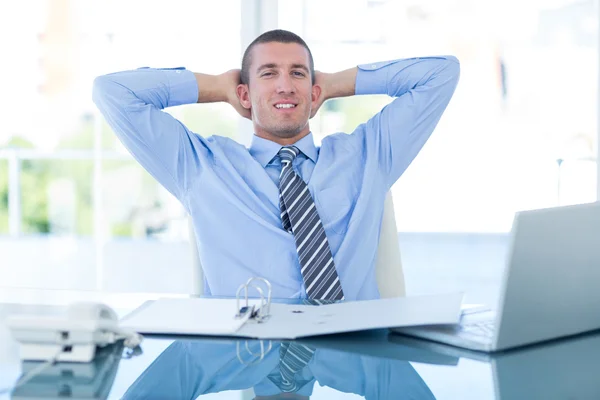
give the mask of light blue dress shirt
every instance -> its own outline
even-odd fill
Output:
[[[197,102],[199,89],[194,74],[183,68],[164,69],[142,68],[100,76],[94,81],[93,100],[123,144],[138,162],[181,202],[193,219],[199,253],[205,276],[204,288],[207,295],[232,296],[250,277],[261,276],[271,281],[274,298],[307,297],[293,236],[283,229],[278,202],[278,177],[281,166],[276,155],[281,146],[255,136],[249,149],[221,135],[204,137],[192,132],[178,120],[161,110],[168,107]],[[338,133],[325,137],[319,149],[310,134],[295,143],[302,153],[292,165],[307,184],[325,229],[346,300],[374,299],[379,297],[374,267],[386,193],[406,169],[431,135],[453,94],[459,78],[459,61],[451,56],[393,60],[357,66],[356,95],[386,94],[396,99],[350,134]]]

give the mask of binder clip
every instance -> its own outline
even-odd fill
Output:
[[[253,357],[259,357],[255,359],[244,360],[241,355],[240,348],[240,341],[237,341],[236,345],[236,349],[237,357],[241,364],[250,365],[256,364],[262,361],[267,354],[269,353],[272,348],[272,341],[270,340],[268,341],[268,345],[266,349],[263,340],[258,340],[260,347],[260,353],[254,353],[250,348],[248,340],[245,340],[245,347],[247,352]]]
[[[260,323],[268,319],[270,315],[271,294],[272,292],[270,282],[264,278],[256,277],[251,278],[244,284],[239,287],[236,294],[236,312],[237,310],[236,318],[241,318],[250,313],[249,319],[255,320],[256,322]],[[249,304],[248,290],[250,286],[256,289],[260,295],[261,302],[258,307]],[[254,283],[254,281],[261,281],[266,285],[268,290],[266,299],[262,288]],[[240,307],[241,294],[244,290],[244,295],[245,305]]]

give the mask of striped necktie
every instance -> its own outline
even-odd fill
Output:
[[[308,381],[297,375],[310,361],[313,356],[316,349],[308,346],[293,342],[282,342],[280,348],[280,359],[278,369],[267,377],[283,392],[295,392],[301,389]],[[306,299],[302,302],[312,305],[321,305],[334,303],[334,301],[328,300],[316,300]]]
[[[327,238],[315,205],[307,186],[300,176],[293,170],[292,163],[300,151],[294,146],[284,146],[278,152],[282,165],[279,188],[279,197],[281,216],[284,229],[294,235],[295,241],[307,294],[309,299],[343,300],[344,296]]]
[[[280,357],[278,369],[277,369],[267,376],[282,392],[296,392],[302,388],[308,381],[302,378],[298,373],[308,364],[314,353],[315,349],[307,346],[296,343],[283,342],[280,348]]]

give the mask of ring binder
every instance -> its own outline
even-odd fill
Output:
[[[267,279],[259,277],[253,277],[239,287],[236,293],[236,318],[241,318],[250,313],[249,319],[252,319],[259,323],[266,321],[270,316],[271,295],[272,293],[271,284]],[[249,305],[248,288],[253,287],[260,293],[261,303],[259,307]],[[266,301],[262,288],[252,283],[256,280],[261,281],[268,287],[267,297]],[[240,294],[242,290],[244,290],[245,306],[240,307]]]
[[[460,311],[463,294],[457,293],[359,301],[353,301],[320,305],[318,310],[312,305],[300,304],[296,301],[273,304],[271,287],[268,281],[258,278],[249,280],[239,287],[236,298],[165,298],[149,301],[127,316],[120,323],[121,327],[145,334],[173,334],[219,336],[231,336],[267,340],[291,340],[305,337],[377,329],[427,325],[456,324],[460,319]],[[313,303],[308,299],[297,299],[305,303]],[[190,320],[189,316],[194,314],[195,318]],[[250,295],[252,288],[257,290]]]

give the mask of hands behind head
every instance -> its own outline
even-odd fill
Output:
[[[252,121],[251,110],[243,107],[237,94],[237,86],[241,84],[240,73],[240,69],[232,69],[222,74],[221,76],[223,80],[224,89],[226,94],[226,101],[243,117]],[[327,88],[326,83],[328,74],[319,71],[315,71],[315,84],[320,86],[321,89],[316,103],[311,110],[310,118],[312,119],[316,114],[324,102],[327,98]]]
[[[243,107],[237,95],[237,86],[241,84],[240,73],[240,69],[232,69],[222,74],[223,82],[225,89],[227,101],[230,105],[232,105],[237,112],[243,117],[251,120],[251,110]]]
[[[242,117],[252,120],[252,114],[250,109],[243,107],[237,94],[237,86],[242,83],[240,77],[240,69],[231,69],[221,75],[223,81],[223,85],[227,101]],[[327,98],[327,78],[328,74],[319,71],[315,71],[315,84],[321,87],[317,101],[313,108],[311,109],[310,118],[313,118],[317,113]]]
[[[316,103],[311,110],[310,118],[314,117],[324,102],[326,99],[327,101],[326,82],[327,74],[315,70],[315,85],[319,85],[321,89],[319,93],[319,96]]]

